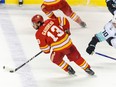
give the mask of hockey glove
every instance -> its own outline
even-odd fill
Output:
[[[72,35],[71,34],[69,30],[70,29],[65,30],[65,31],[68,35]]]
[[[88,45],[87,49],[86,50],[87,53],[91,55],[94,53],[95,47],[96,45],[99,41],[97,37],[96,38],[96,34],[92,39]]]
[[[87,47],[86,52],[91,55],[94,53],[95,47],[95,46],[91,44]]]

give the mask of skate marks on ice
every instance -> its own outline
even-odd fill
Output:
[[[76,71],[76,76],[70,76],[59,69],[53,65],[51,63],[53,62],[48,63],[49,57],[44,54],[40,55],[39,57],[29,64],[31,66],[26,66],[23,68],[17,73],[11,74],[13,73],[2,73],[0,74],[4,75],[4,82],[1,80],[3,83],[0,84],[1,87],[6,87],[11,86],[13,87],[13,83],[11,81],[12,77],[14,79],[21,80],[20,82],[18,81],[16,82],[17,86],[18,87],[25,87],[29,86],[40,87],[103,87],[115,87],[116,85],[115,80],[116,82],[116,74],[115,76],[116,71],[115,62],[105,58],[100,57],[95,55],[91,56],[89,56],[85,53],[85,49],[87,45],[90,40],[91,36],[92,36],[97,32],[102,29],[104,25],[110,18],[111,17],[109,13],[107,12],[95,12],[81,11],[81,12],[76,8],[78,13],[87,23],[87,28],[82,30],[81,29],[80,27],[73,22],[71,22],[71,31],[72,35],[71,37],[74,43],[79,50],[82,54],[87,60],[87,62],[89,62],[92,68],[95,72],[95,76],[90,76],[83,71],[75,67],[74,68]],[[10,10],[8,11],[12,20],[8,25],[12,23],[12,27],[15,27],[15,30],[21,32],[16,32],[12,35],[18,34],[18,40],[21,40],[19,45],[17,46],[23,45],[23,48],[22,46],[15,49],[15,52],[18,48],[20,52],[18,55],[22,53],[21,51],[23,51],[25,53],[21,56],[19,56],[18,59],[21,57],[22,58],[18,61],[17,59],[16,62],[14,62],[12,61],[11,50],[5,46],[7,49],[6,48],[7,51],[3,54],[7,53],[9,55],[5,55],[7,61],[8,65],[11,63],[12,63],[11,68],[15,68],[14,65],[16,65],[18,66],[24,62],[25,62],[26,58],[26,56],[31,57],[29,56],[33,56],[33,54],[38,52],[38,47],[36,51],[37,44],[34,38],[34,30],[30,28],[32,28],[31,23],[29,24],[31,17],[37,13],[44,14],[39,10],[18,10],[20,11],[14,9],[13,12]],[[97,47],[97,51],[101,52],[108,53],[109,49],[105,49],[109,47],[102,45],[101,43],[100,47]],[[112,48],[110,48],[110,53],[111,51],[114,55],[112,56],[115,57],[115,51],[116,50],[112,51]],[[24,19],[27,17],[28,20],[25,20],[25,24],[23,23],[21,19]],[[6,82],[8,82],[8,85],[6,85],[4,85],[6,80]],[[7,30],[10,32],[9,30],[12,30],[8,28]],[[61,15],[59,14],[61,13],[57,12],[58,15]],[[17,58],[17,57],[15,54],[14,57]],[[6,17],[4,18],[10,18],[8,17],[10,16]],[[102,20],[98,20],[101,18],[102,18]],[[6,40],[3,42],[6,43]],[[28,26],[24,26],[26,25],[30,25]],[[16,39],[16,38],[14,40],[18,41]],[[11,44],[11,40],[9,43]],[[24,13],[28,12],[27,13],[27,14]],[[13,31],[11,33],[15,31],[13,30]],[[26,41],[24,40],[25,38],[26,40]],[[4,57],[4,55],[1,56]],[[3,58],[0,59],[3,60]],[[18,13],[21,12],[20,14]],[[26,32],[29,31],[28,33]],[[10,63],[8,63],[9,62],[10,60]],[[13,64],[16,63],[18,64]],[[34,76],[31,75],[33,74]],[[23,81],[23,86],[22,84]],[[34,85],[37,84],[36,86]],[[20,21],[19,19],[20,17]],[[32,46],[33,44],[33,48]],[[10,59],[9,57],[10,55]]]
[[[5,9],[2,9],[1,15],[2,14],[1,16],[0,14],[0,20],[1,30],[3,33],[4,40],[6,41],[5,43],[8,49],[7,51],[9,51],[2,54],[7,55],[9,55],[5,61],[9,62],[7,61],[9,61],[9,57],[11,58],[10,61],[13,61],[11,62],[13,63],[8,65],[10,68],[10,65],[12,65],[11,67],[12,69],[12,66],[18,66],[24,62],[22,61],[26,61],[26,57],[20,42],[20,40],[18,36],[13,23],[11,19],[11,17],[9,13],[10,12]],[[16,85],[20,87],[22,85],[26,87],[28,84],[28,87],[32,87],[32,85],[36,87],[37,87],[36,82],[33,77],[32,72],[31,74],[31,70],[29,66],[28,64],[25,69],[22,69],[23,72],[20,72],[20,71],[16,74],[18,75],[13,75],[18,79],[17,82],[17,83],[21,83],[19,84],[21,85],[17,84],[19,85]],[[9,85],[13,83],[14,85],[14,82],[12,80],[10,81],[11,78],[9,78],[10,83],[11,81],[13,82],[9,84]],[[29,79],[29,82],[26,81]],[[7,64],[7,63],[5,64],[6,66]],[[3,79],[2,83],[4,81]],[[4,73],[3,75],[5,75]]]

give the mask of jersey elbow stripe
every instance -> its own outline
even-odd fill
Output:
[[[50,50],[50,46],[47,45],[43,47],[40,47],[41,50],[45,52],[49,52]]]
[[[49,18],[55,13],[52,12],[48,13],[46,14]]]
[[[50,52],[50,49],[46,50],[41,49],[42,51],[46,53]]]

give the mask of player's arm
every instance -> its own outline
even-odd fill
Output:
[[[111,21],[109,21],[104,27],[103,31],[96,34],[94,34],[96,35],[92,37],[91,41],[90,41],[86,50],[86,51],[88,54],[92,54],[93,53],[98,42],[100,42],[104,41],[110,42],[111,40],[111,38],[109,39],[108,38],[110,37],[109,34],[109,32],[108,32],[111,27]],[[107,40],[107,38],[108,40],[108,41]]]
[[[100,32],[94,35],[89,43],[87,48],[86,51],[87,53],[91,55],[91,53],[92,55],[98,42],[106,41],[106,35],[107,35],[109,34],[105,31],[107,30],[102,31],[104,32]]]
[[[70,25],[68,20],[66,19],[68,18],[62,17],[58,17],[58,21],[60,26],[62,26],[62,27],[66,33],[70,35],[71,34],[70,31]]]
[[[104,37],[108,34],[105,29],[103,32],[100,32],[94,35],[89,43],[87,48],[86,51],[88,54],[93,54],[93,53],[98,42],[106,41],[106,37]]]
[[[86,47],[86,52],[91,55],[91,53],[92,55],[98,42],[100,42],[97,36],[95,35],[94,35],[89,43],[87,49]]]
[[[44,37],[40,36],[39,37],[36,33],[36,38],[39,46],[42,51],[47,54],[51,52],[50,51],[51,47],[47,44]]]

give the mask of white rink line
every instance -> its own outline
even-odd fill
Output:
[[[4,37],[5,37],[7,43],[10,50],[11,56],[12,57],[15,64],[15,67],[19,66],[26,61],[27,61],[26,58],[26,57],[23,51],[22,47],[20,43],[20,41],[17,34],[16,33],[16,32],[13,26],[12,22],[10,18],[10,16],[7,11],[6,9],[2,9],[2,11],[0,13],[0,22]],[[28,64],[27,65],[15,73],[18,73],[20,77],[21,81],[23,87],[38,87],[36,82],[34,78],[30,68]]]

